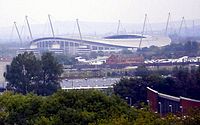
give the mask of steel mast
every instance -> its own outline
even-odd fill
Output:
[[[48,17],[50,24],[51,29],[53,37],[55,37],[53,26],[50,15],[48,15]]]
[[[120,25],[121,23],[119,19],[118,23],[117,32],[117,36],[119,33]]]
[[[31,40],[33,40],[32,34],[29,22],[28,20],[28,16],[25,16],[26,21],[29,31]]]
[[[139,45],[139,50],[141,47],[141,45],[144,33],[146,22],[147,18],[147,14],[145,14],[145,17],[143,27],[141,37]]]
[[[169,11],[168,15],[166,27],[165,31],[165,35],[167,35],[169,22],[170,21],[170,17],[171,15]]]
[[[193,25],[192,23],[193,27],[193,36],[195,36],[195,21],[193,19]]]
[[[182,28],[183,23],[184,21],[184,17],[182,17],[182,19],[179,30],[178,34],[180,35]]]
[[[81,41],[82,40],[82,36],[80,28],[78,19],[76,19],[76,21],[79,33],[80,37]]]
[[[14,22],[14,25],[18,35],[18,37],[20,41],[21,47],[22,45],[22,39],[19,32],[16,22]]]

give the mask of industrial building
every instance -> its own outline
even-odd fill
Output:
[[[132,54],[128,55],[112,55],[106,60],[106,64],[110,64],[108,65],[115,64],[132,64],[143,63],[144,61],[144,57],[140,56],[136,56]]]

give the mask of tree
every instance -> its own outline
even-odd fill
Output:
[[[15,57],[11,63],[11,65],[7,67],[7,72],[5,73],[5,77],[8,82],[7,87],[8,88],[16,89],[14,90],[17,92],[21,92],[19,93],[25,94],[34,90],[34,86],[39,80],[39,76],[41,72],[41,68],[40,61],[35,57],[33,53],[29,53],[25,52],[24,54],[20,54],[16,57]]]
[[[8,82],[7,87],[9,89],[13,89],[17,92],[24,94],[26,94],[30,92],[32,92],[36,93],[40,95],[47,95],[51,94],[60,88],[59,81],[59,77],[63,71],[62,67],[52,55],[51,53],[46,53],[42,55],[41,60],[37,59],[33,53],[30,53],[26,52],[24,53],[19,55],[15,57],[11,63],[11,65],[7,67],[7,72],[5,73],[5,77]]]
[[[68,92],[60,90],[52,95],[43,97],[30,94],[25,95],[9,93],[6,93],[0,96],[0,111],[6,115],[0,115],[0,123],[24,125],[25,124],[33,125],[38,124],[44,124],[61,125],[65,124],[74,125],[87,125],[90,123],[98,124],[99,121],[117,117],[125,116],[127,119],[130,115],[130,111],[135,112],[137,110],[131,110],[125,102],[118,97],[114,96],[107,96],[101,92],[92,90],[78,91],[68,91]]]
[[[121,98],[126,99],[126,97],[127,97],[131,98],[132,102],[132,104],[137,106],[139,101],[140,102],[146,102],[147,98],[146,97],[147,90],[146,87],[150,87],[155,90],[161,93],[169,94],[170,95],[179,97],[180,96],[186,97],[199,100],[200,98],[200,93],[199,95],[200,87],[200,68],[196,69],[189,70],[188,68],[182,67],[178,68],[178,67],[173,70],[173,72],[172,76],[166,77],[167,76],[162,76],[159,74],[153,74],[156,72],[149,71],[145,68],[139,68],[137,72],[143,75],[139,75],[141,76],[146,76],[144,77],[122,78],[120,81],[115,84],[114,89],[115,94],[120,96]]]
[[[121,98],[126,99],[126,98],[129,100],[127,100],[130,104],[130,101],[132,101],[131,103],[136,106],[139,106],[141,102],[145,102],[146,100],[146,95],[147,97],[146,92],[147,82],[145,81],[141,78],[129,78],[131,79],[126,78],[122,78],[114,87],[114,91],[116,95],[120,96]]]
[[[38,77],[40,77],[40,81],[37,87],[37,93],[40,95],[47,95],[51,94],[56,91],[56,90],[60,88],[60,83],[59,85],[60,80],[60,77],[63,72],[63,66],[60,64],[58,62],[54,56],[53,57],[52,53],[44,53],[41,58],[41,63],[42,69],[41,76]]]
[[[123,54],[133,54],[133,52],[132,51],[127,49],[124,49],[120,52]]]
[[[75,57],[71,56],[68,56],[63,54],[61,55],[56,55],[55,57],[57,61],[61,64],[68,65],[72,65],[77,63],[77,59],[76,61]]]
[[[147,77],[150,73],[150,71],[144,66],[138,66],[138,68],[136,70],[135,74],[136,76]]]
[[[187,41],[189,42],[185,43],[184,48],[186,52],[187,55],[197,55],[197,53],[199,49],[198,43],[194,41]]]
[[[144,106],[140,109],[128,106],[123,100],[116,96],[107,96],[99,91],[91,90],[65,91],[60,90],[52,95],[43,97],[32,94],[24,95],[7,92],[0,96],[0,124],[3,125],[59,125],[67,124],[68,125],[173,125],[198,125],[200,121],[200,110],[196,109],[192,110],[191,113],[183,117],[170,114],[165,117],[161,117],[153,112],[150,111],[148,107]]]

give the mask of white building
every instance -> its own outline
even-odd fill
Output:
[[[101,51],[110,53],[111,52],[118,52],[124,50],[122,49],[126,49],[134,51],[138,49],[140,43],[141,41],[141,48],[143,47],[158,46],[163,46],[167,45],[171,43],[171,39],[169,37],[159,36],[150,36],[144,35],[144,36],[132,34],[130,35],[117,35],[109,36],[102,38],[83,38],[82,40],[78,39],[71,38],[51,37],[47,37],[36,39],[32,41],[31,42],[30,47],[25,49],[21,49],[17,52],[20,53],[26,51],[32,51],[35,53],[41,53],[47,51],[53,52],[56,53],[61,53],[73,55],[82,54],[87,54],[91,52],[97,52]]]

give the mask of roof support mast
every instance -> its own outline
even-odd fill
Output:
[[[195,21],[193,19],[193,36],[195,36]]]
[[[143,27],[141,37],[139,45],[139,49],[141,49],[142,38],[143,38],[145,27],[147,18],[147,14],[145,14],[145,17]]]
[[[118,23],[117,32],[117,36],[119,33],[120,25],[121,23],[119,19]]]
[[[28,16],[25,16],[25,17],[29,31],[31,40],[33,40],[32,34],[30,26],[28,19]]]
[[[76,21],[79,33],[80,37],[81,41],[82,40],[82,36],[80,28],[78,19],[76,19]]]
[[[184,21],[184,17],[182,17],[182,19],[179,30],[178,34],[180,35],[182,28],[183,23]]]
[[[169,23],[171,14],[170,15],[170,11],[168,14],[167,25],[166,23],[165,35],[167,35]]]
[[[19,32],[16,22],[14,22],[14,25],[16,29],[20,42],[21,45],[19,46],[22,46],[22,39]]]
[[[48,15],[48,17],[50,24],[51,29],[53,37],[55,37],[53,26],[50,15]]]

